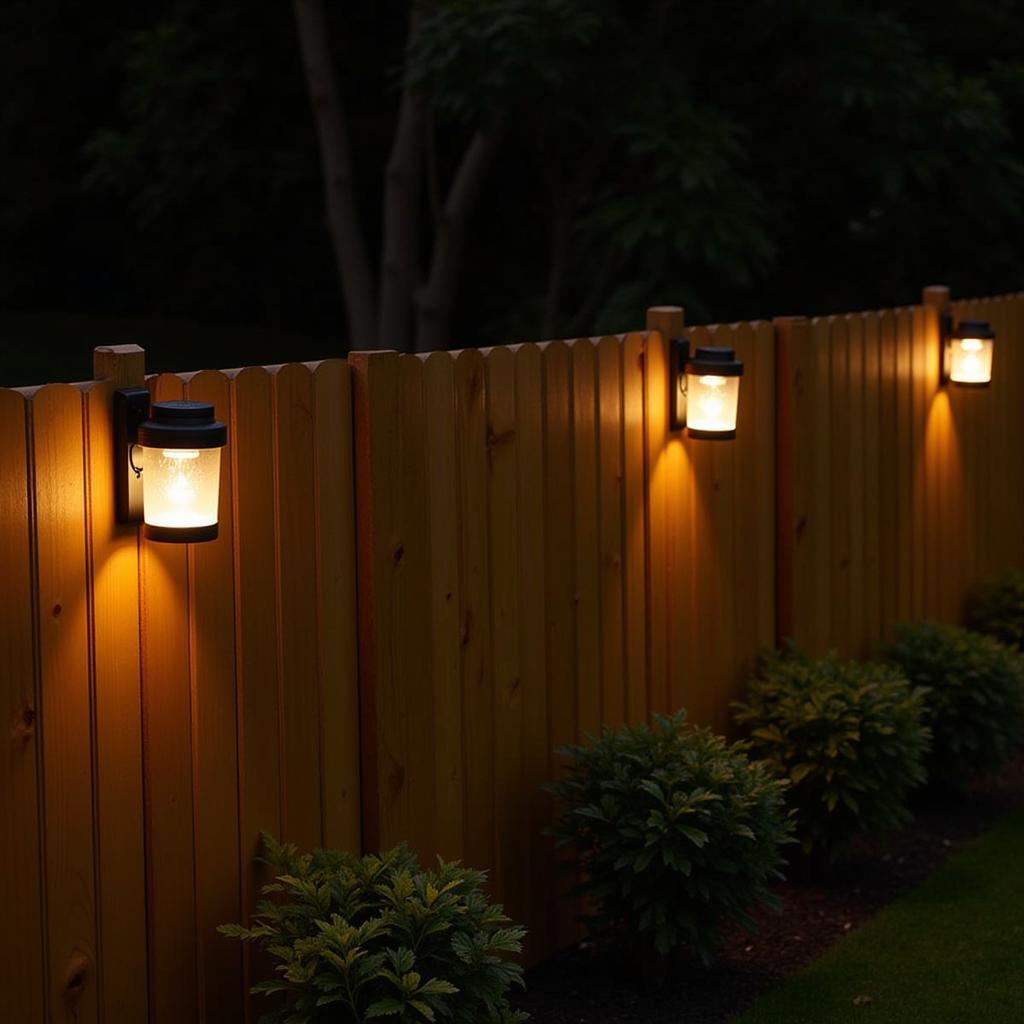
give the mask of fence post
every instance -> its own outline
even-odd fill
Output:
[[[98,922],[102,1013],[106,1019],[145,1020],[148,1014],[147,967],[146,859],[145,854],[142,699],[140,689],[140,586],[137,526],[117,523],[115,493],[115,456],[112,392],[117,387],[145,387],[145,351],[137,345],[97,346],[92,354],[96,381],[84,396],[87,415],[89,528],[87,537],[94,569],[91,600],[95,674],[95,789],[98,860]]]
[[[806,514],[798,495],[803,480],[797,469],[795,406],[802,384],[802,370],[799,350],[805,347],[810,334],[810,321],[804,316],[775,317],[772,322],[775,333],[776,374],[776,644],[781,645],[785,640],[797,637],[797,576],[796,567],[797,545],[806,526]]]
[[[670,686],[669,639],[673,625],[670,616],[671,559],[670,542],[671,532],[670,511],[678,500],[664,466],[658,471],[670,439],[668,410],[669,394],[669,340],[684,333],[684,309],[677,306],[657,306],[647,309],[646,324],[650,335],[645,345],[644,374],[646,453],[645,501],[648,519],[647,546],[647,626],[648,708],[653,712],[665,713],[670,711]]]
[[[941,314],[947,311],[950,303],[950,291],[949,287],[942,285],[925,286],[922,291],[922,304],[927,308],[935,309],[937,313]]]
[[[116,388],[129,387],[143,387],[145,383],[145,350],[137,345],[129,344],[125,345],[95,347],[93,353],[93,367],[94,377],[98,380],[110,380]]]

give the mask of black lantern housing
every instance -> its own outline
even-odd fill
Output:
[[[696,348],[691,357],[689,339],[675,338],[670,341],[669,385],[670,389],[669,417],[671,430],[676,431],[686,428],[688,437],[707,440],[727,440],[735,438],[740,380],[744,371],[743,363],[736,358],[734,350],[726,347],[704,346]]]
[[[119,511],[122,521],[143,521],[143,536],[152,540],[177,543],[208,541],[217,538],[218,528],[221,450],[227,442],[227,426],[215,419],[214,408],[210,403],[190,401],[148,402],[148,393],[143,389],[126,389],[117,393],[117,421],[119,438],[125,445],[125,471],[119,474]]]
[[[952,317],[946,313],[940,319],[940,360],[942,384],[951,383],[963,387],[987,387],[991,382],[993,366],[995,333],[988,321],[974,320],[962,320],[954,326]]]

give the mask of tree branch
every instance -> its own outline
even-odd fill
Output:
[[[358,215],[351,148],[346,118],[337,87],[328,40],[323,0],[294,0],[294,8],[307,85],[319,142],[325,191],[328,224],[332,240],[346,311],[350,347],[376,347],[379,340],[374,309],[374,281],[367,250]]]
[[[403,86],[398,122],[386,170],[381,263],[381,285],[378,317],[380,345],[406,352],[412,349],[414,291],[418,283],[420,202],[425,126],[425,100],[421,91],[406,82]],[[416,4],[411,15],[406,50],[407,55],[415,43],[421,18],[421,8]]]
[[[462,258],[470,215],[477,202],[500,137],[500,126],[496,124],[485,130],[478,130],[465,151],[448,194],[435,237],[429,275],[417,294],[417,326],[416,347],[419,352],[445,348],[450,344],[450,320],[462,264]]]

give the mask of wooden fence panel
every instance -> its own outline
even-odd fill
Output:
[[[31,454],[27,444],[29,405],[21,393],[0,389],[0,484],[0,572],[5,598],[0,623],[0,720],[4,727],[0,757],[0,859],[5,867],[0,873],[0,896],[7,920],[0,936],[0,987],[11,1019],[35,1022],[44,1020],[48,989],[43,922],[45,915],[45,893],[43,884],[41,816],[43,785],[40,773],[40,703],[34,630],[34,576],[32,552],[34,487],[31,476]]]
[[[230,516],[222,516],[216,540],[190,548],[191,647],[193,652],[192,736],[193,740],[196,924],[200,1021],[239,1020],[244,1011],[242,952],[238,944],[226,942],[216,929],[220,924],[241,919],[241,862],[239,846],[238,753],[233,522]],[[189,378],[184,392],[189,400],[211,402],[218,419],[229,425],[232,417],[230,383],[223,373],[206,371]],[[229,433],[227,448],[222,453],[220,508],[229,510],[233,491],[232,450],[233,436]]]
[[[733,345],[748,364],[739,442],[723,446],[692,441],[667,431],[667,336],[657,329],[641,334],[419,356],[363,354],[352,357],[356,402],[361,558],[360,639],[367,781],[367,820],[377,822],[370,847],[410,839],[426,860],[444,843],[491,873],[491,887],[512,915],[533,928],[527,954],[532,960],[579,935],[573,909],[556,897],[569,881],[555,873],[556,855],[542,832],[552,808],[541,787],[562,769],[556,749],[615,725],[686,704],[693,720],[727,728],[729,700],[738,694],[760,648],[774,637],[774,336],[769,324],[699,329],[694,336]],[[412,728],[433,739],[434,761],[417,753]],[[679,312],[662,309],[651,317],[674,331]],[[435,787],[412,798],[415,785]]]
[[[247,986],[270,971],[267,962],[217,933],[217,925],[248,916],[266,872],[255,863],[260,830],[281,834],[286,806],[298,839],[311,846],[327,835],[338,845],[360,849],[359,738],[355,637],[355,571],[350,373],[340,359],[309,366],[158,376],[148,380],[153,398],[209,400],[231,430],[222,462],[220,537],[201,546],[140,542],[138,526],[115,522],[112,389],[144,384],[144,354],[136,346],[96,350],[96,382],[0,392],[0,423],[6,440],[0,461],[0,568],[7,598],[0,621],[0,699],[11,730],[0,767],[0,808],[18,818],[4,833],[4,876],[18,887],[7,894],[13,949],[3,945],[4,1008],[26,1023],[64,1021],[255,1020],[266,1008],[246,998]]]
[[[38,620],[44,799],[44,867],[47,891],[46,914],[49,978],[49,1011],[51,1020],[89,1022],[99,1020],[96,899],[93,829],[92,682],[85,518],[85,456],[82,391],[71,385],[48,385],[32,398],[32,454],[34,469],[36,560],[36,615]]]
[[[124,377],[93,385],[86,394],[88,449],[88,488],[93,648],[95,680],[95,785],[99,914],[99,940],[103,964],[101,1004],[103,1020],[131,1019],[143,1021],[147,1019],[145,861],[139,613],[139,543],[136,528],[116,523],[114,504],[114,457],[111,392],[115,384],[142,386],[145,371],[140,350]]]
[[[140,350],[98,351],[95,383],[0,393],[0,568],[8,597],[0,624],[0,700],[10,728],[0,767],[10,938],[0,941],[5,987],[19,1021],[256,1020],[265,1007],[244,990],[269,970],[266,959],[217,935],[218,923],[250,915],[267,872],[255,862],[261,829],[299,842],[373,849],[407,839],[429,860],[436,851],[491,871],[491,889],[532,931],[526,955],[533,960],[580,934],[544,830],[553,808],[541,786],[563,768],[555,749],[600,729],[685,706],[692,720],[724,730],[759,649],[786,635],[813,651],[869,656],[897,620],[925,616],[958,620],[970,589],[987,573],[1024,561],[1024,416],[1024,296],[952,303],[953,316],[990,319],[998,333],[993,386],[978,391],[939,387],[938,325],[948,294],[930,289],[924,306],[857,315],[692,328],[691,342],[733,346],[745,365],[736,441],[712,445],[668,430],[668,339],[684,331],[681,309],[651,309],[646,332],[419,357],[377,352],[315,364],[151,377],[153,397],[210,400],[231,431],[223,461],[220,538],[196,547],[139,542],[137,528],[114,522],[111,389],[144,380]]]
[[[192,718],[193,668],[190,635],[190,592],[187,549],[185,545],[163,544],[142,539],[141,619],[143,662],[144,741],[147,823],[147,862],[149,975],[151,1018],[157,1024],[195,1017],[198,1005],[197,933],[195,891]],[[173,374],[163,374],[150,380],[150,391],[155,401],[182,400],[185,383]]]

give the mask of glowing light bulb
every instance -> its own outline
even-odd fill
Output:
[[[990,382],[992,370],[993,343],[991,339],[964,338],[952,342],[950,376],[954,382],[964,384],[986,384]]]

